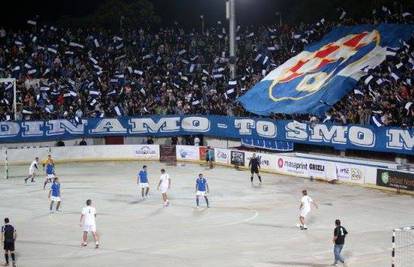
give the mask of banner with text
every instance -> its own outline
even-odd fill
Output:
[[[248,138],[278,141],[319,145],[332,146],[339,150],[345,150],[354,149],[398,153],[413,154],[414,142],[414,130],[397,128],[354,125],[310,124],[293,121],[278,121],[260,118],[245,118],[225,116],[159,116],[139,117],[93,118],[77,123],[64,119],[60,120],[38,121],[23,121],[19,122],[5,121],[0,121],[0,142],[32,142],[58,140],[85,137],[90,138],[108,136],[142,136],[165,137],[189,135],[202,135],[223,138],[230,138],[239,139]]]

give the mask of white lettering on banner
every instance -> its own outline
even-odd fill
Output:
[[[367,147],[371,147],[375,146],[375,136],[372,130],[371,129],[357,126],[351,126],[349,130],[349,135],[348,137],[351,143],[357,146]]]
[[[327,142],[341,144],[345,144],[347,143],[346,136],[347,127],[345,126],[332,126],[329,130],[327,125],[323,124],[316,124],[311,130],[310,141],[315,142]]]
[[[0,121],[0,138],[4,137],[8,137],[17,136],[20,130],[20,126],[18,123],[14,122],[8,122]]]
[[[70,134],[83,135],[86,122],[78,125],[77,126],[73,125],[70,121],[66,120],[51,120],[46,123],[46,124],[49,128],[49,130],[47,130],[46,135],[51,136],[58,135],[62,135],[66,133],[64,132],[68,132]]]
[[[295,140],[300,140],[304,141],[307,140],[308,136],[307,131],[306,133],[307,126],[308,125],[304,123],[292,122],[288,122],[285,127],[286,133],[286,139]]]
[[[180,117],[168,117],[164,118],[160,118],[160,120],[156,123],[151,119],[153,118],[134,118],[129,120],[129,123],[132,127],[132,129],[128,132],[133,133],[146,133],[169,132],[175,132],[180,130],[179,124],[180,122]]]
[[[258,135],[262,137],[268,138],[272,138],[276,137],[277,133],[277,129],[275,124],[269,121],[258,121],[256,125],[256,130]]]
[[[414,131],[410,129],[388,128],[375,129],[370,127],[352,125],[348,126],[318,124],[312,125],[295,121],[284,121],[258,120],[251,118],[215,117],[193,115],[184,116],[160,117],[160,116],[137,118],[120,117],[114,118],[94,118],[90,120],[84,119],[81,123],[77,124],[65,119],[45,121],[24,121],[20,122],[6,121],[0,122],[0,138],[6,142],[45,141],[54,139],[60,135],[66,138],[75,138],[79,136],[114,134],[125,136],[132,135],[155,135],[165,133],[176,133],[180,135],[206,133],[210,136],[232,138],[251,138],[251,144],[255,145],[270,144],[275,147],[278,141],[284,142],[289,141],[298,143],[330,145],[334,144],[336,149],[365,148],[370,148],[374,151],[412,154],[414,149]]]
[[[182,129],[186,131],[201,132],[208,132],[210,129],[210,122],[207,118],[201,117],[187,117],[182,120]]]
[[[127,131],[122,125],[119,121],[118,119],[102,119],[95,128],[95,129],[90,130],[90,133],[97,134],[117,133],[127,133]]]
[[[22,137],[44,136],[43,135],[44,133],[42,129],[41,131],[41,126],[45,125],[43,121],[26,121],[22,123],[22,129],[23,127],[24,131],[22,131]]]
[[[239,129],[239,134],[242,135],[250,135],[252,134],[252,130],[251,129],[255,128],[255,121],[252,119],[235,119],[234,122],[234,127],[237,129]]]
[[[414,147],[414,135],[411,135],[409,131],[408,130],[394,129],[388,129],[387,132],[388,141],[386,145],[387,148],[412,150]]]

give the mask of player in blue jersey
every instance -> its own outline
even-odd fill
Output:
[[[141,189],[141,194],[143,199],[148,198],[149,188],[148,178],[147,167],[145,164],[138,174],[138,179],[137,183],[140,185]]]
[[[206,202],[207,208],[209,208],[209,201],[207,195],[209,192],[209,188],[208,184],[207,179],[202,176],[204,175],[200,173],[198,178],[196,180],[195,191],[196,189],[196,200],[197,208],[199,208],[199,198],[200,196],[204,197]]]
[[[46,173],[46,178],[44,184],[44,188],[42,189],[45,189],[48,182],[50,182],[50,184],[55,177],[55,166],[54,161],[51,156],[50,154],[49,154],[47,159],[43,162],[43,167]]]
[[[48,198],[49,198],[51,202],[50,205],[50,213],[53,213],[53,207],[55,201],[56,203],[56,212],[59,212],[59,210],[61,202],[61,195],[60,184],[58,180],[58,176],[53,179],[53,182],[50,189]]]

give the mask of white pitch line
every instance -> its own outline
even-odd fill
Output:
[[[256,210],[254,210],[255,214],[253,216],[249,217],[249,218],[234,222],[218,225],[215,227],[228,226],[235,225],[244,223],[254,220],[257,216],[258,218],[259,212]]]

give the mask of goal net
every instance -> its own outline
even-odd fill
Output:
[[[414,266],[414,226],[409,227],[405,227],[399,228],[393,230],[392,245],[392,267],[408,267]]]
[[[22,147],[17,148],[1,148],[0,151],[0,170],[3,174],[6,179],[20,178],[24,178],[28,176],[29,172],[29,168],[32,161],[37,157],[39,158],[39,164],[36,176],[43,179],[44,173],[41,162],[46,159],[48,154],[50,154],[50,147]]]

